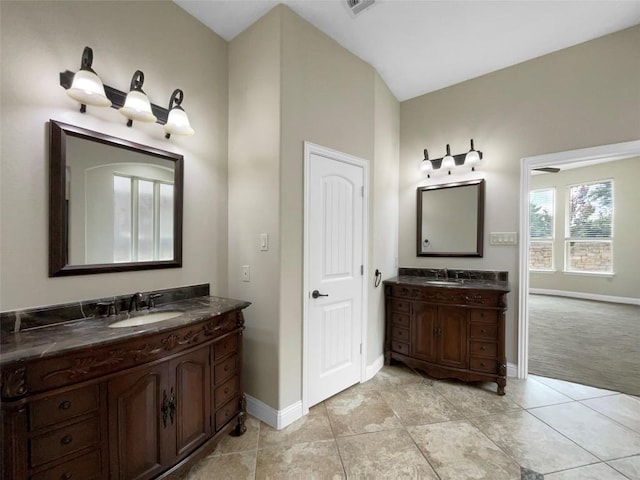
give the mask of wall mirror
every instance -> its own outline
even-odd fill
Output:
[[[485,180],[477,180],[421,187],[417,187],[417,256],[478,257],[483,257],[483,235]]]
[[[76,275],[163,268],[182,267],[183,156],[78,127],[50,120],[50,207],[49,276]]]

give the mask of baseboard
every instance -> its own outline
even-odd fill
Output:
[[[517,364],[507,362],[507,377],[517,377],[518,375],[518,368]]]
[[[614,303],[628,304],[635,305],[640,305],[640,298],[624,297],[613,296],[570,291],[546,289],[530,288],[529,291],[530,294],[537,294],[544,295],[565,297],[583,299]]]
[[[384,355],[381,354],[379,357],[374,360],[374,362],[366,367],[365,378],[363,381],[367,381],[374,377],[382,368],[384,365]]]
[[[249,395],[246,395],[247,405],[247,412],[263,422],[278,430],[284,428],[297,420],[303,416],[302,409],[302,402],[299,401],[281,410],[277,410],[261,401]]]

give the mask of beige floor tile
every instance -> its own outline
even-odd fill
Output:
[[[640,480],[640,455],[624,458],[608,462],[610,466],[611,466],[626,476],[629,480]]]
[[[604,463],[598,463],[598,464],[586,466],[547,475],[543,476],[545,480],[627,480],[626,477]]]
[[[348,478],[394,478],[430,480],[438,480],[437,476],[405,429],[363,434],[338,438],[337,444]]]
[[[391,408],[399,418],[403,425],[418,425],[464,418],[464,415],[431,386],[423,384],[418,384],[401,387],[394,390],[387,390],[381,393],[382,398]]]
[[[213,454],[213,455],[217,455],[240,452],[245,451],[256,450],[258,445],[258,440],[261,422],[257,419],[251,416],[248,416],[245,423],[247,430],[243,435],[236,437],[228,435],[223,438],[217,446]]]
[[[214,478],[223,478],[226,480],[251,480],[255,478],[256,466],[256,451],[250,451],[221,455],[212,455],[199,462],[189,473],[183,480],[210,480]]]
[[[307,443],[302,443],[284,447],[273,447],[258,450],[256,473],[255,479],[269,479],[273,480],[292,479],[307,479],[311,480],[318,479],[339,479],[346,478],[339,455],[335,440]]]
[[[333,432],[336,436],[340,436],[394,429],[401,427],[401,423],[389,406],[383,400],[377,391],[370,392],[344,393],[333,397],[325,402],[326,407]]]
[[[259,448],[291,445],[297,443],[305,443],[323,440],[329,440],[334,438],[328,416],[324,404],[320,404],[310,409],[309,414],[303,417],[281,430],[277,430],[266,424],[262,423],[260,430],[259,441]]]
[[[440,393],[460,411],[465,415],[469,417],[520,409],[508,396],[498,396],[489,384],[468,384],[460,382],[446,381],[441,381],[433,384],[436,391]]]
[[[582,400],[610,395],[617,393],[612,391],[597,388],[589,386],[569,382],[557,379],[533,375],[529,375],[529,377],[546,385],[575,400]]]
[[[513,458],[522,466],[543,474],[556,471],[563,470],[598,462],[598,459],[526,411],[512,411],[498,414],[473,418],[472,423],[477,427],[505,452]]]
[[[531,378],[525,380],[514,378],[508,378],[507,382],[506,395],[509,399],[523,408],[532,408],[562,403],[571,402],[572,399],[561,393]]]
[[[640,453],[640,434],[629,429],[601,414],[577,402],[531,409],[531,413],[602,460],[611,460]]]
[[[385,366],[370,380],[365,384],[370,384],[371,387],[380,390],[393,389],[403,385],[416,384],[420,384],[424,382],[430,383],[430,381],[422,376],[417,372],[401,364],[394,364],[396,365]]]
[[[581,402],[585,405],[639,433],[640,433],[640,398],[627,395],[620,394],[586,400]]]
[[[520,467],[481,432],[466,420],[410,427],[407,430],[442,480],[520,480]]]

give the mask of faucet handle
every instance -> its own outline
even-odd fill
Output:
[[[99,307],[106,307],[105,312],[106,310],[106,315],[107,317],[113,315],[118,315],[118,311],[115,299],[107,302],[98,302],[97,305]]]
[[[163,296],[164,295],[160,293],[156,293],[154,294],[150,293],[148,296],[147,304],[147,308],[150,309],[154,307],[155,307],[155,299],[159,298]]]

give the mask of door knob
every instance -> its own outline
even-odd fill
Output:
[[[319,297],[328,297],[328,294],[321,294],[318,290],[314,290],[312,293],[312,297],[315,299],[317,299]]]

